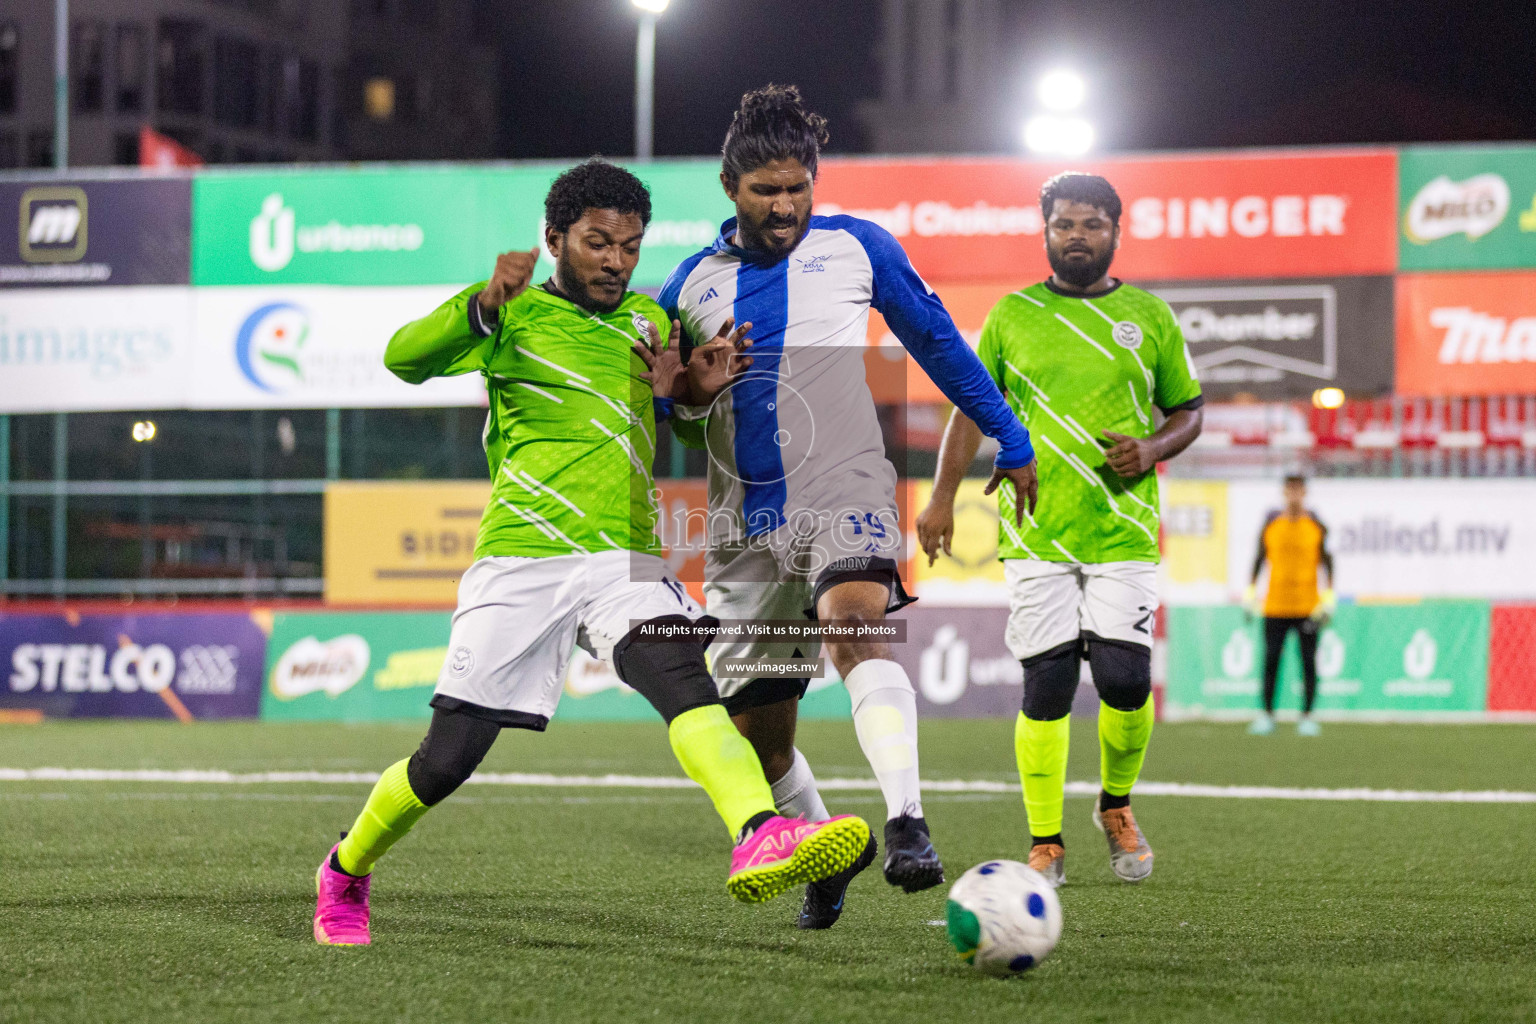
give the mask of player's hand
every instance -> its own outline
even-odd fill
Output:
[[[539,247],[535,246],[532,250],[507,252],[498,256],[491,278],[478,295],[478,300],[488,320],[494,320],[500,308],[526,290],[532,278],[540,253]]]
[[[1033,460],[1025,466],[1012,469],[1005,469],[994,467],[992,475],[984,491],[984,495],[991,495],[1004,479],[1013,482],[1015,497],[1014,517],[1016,526],[1022,527],[1023,518],[1026,508],[1030,516],[1034,515],[1036,509],[1038,496],[1037,461]]]
[[[647,370],[638,376],[651,384],[654,397],[685,401],[687,394],[687,380],[677,344],[679,331],[677,322],[673,321],[669,344],[663,348],[660,338],[659,331],[650,320],[642,320],[639,327],[643,340],[632,344],[633,351],[645,362]]]
[[[1328,625],[1337,606],[1337,599],[1334,590],[1330,588],[1321,593],[1318,603],[1308,617],[1315,623],[1319,631],[1323,629]]]
[[[1242,606],[1244,613],[1245,621],[1251,621],[1260,613],[1260,605],[1257,594],[1257,585],[1251,583],[1245,588],[1242,598]]]
[[[686,367],[687,387],[686,403],[693,405],[708,405],[737,378],[753,365],[753,358],[744,354],[754,343],[746,335],[753,325],[750,321],[735,327],[733,318],[727,318],[709,342],[692,350]],[[674,320],[671,345],[676,348],[680,337],[680,325]]]
[[[951,545],[954,529],[953,501],[932,500],[916,519],[917,534],[921,549],[929,557],[928,566],[935,564],[940,549],[947,556],[951,556]]]
[[[1101,433],[1108,441],[1100,440],[1100,444],[1106,447],[1105,461],[1115,473],[1126,480],[1140,477],[1154,469],[1157,461],[1155,449],[1150,439],[1133,437],[1106,430]]]

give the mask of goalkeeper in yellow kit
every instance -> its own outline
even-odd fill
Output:
[[[1262,605],[1265,643],[1262,714],[1250,725],[1249,733],[1266,736],[1274,731],[1274,712],[1280,659],[1290,631],[1297,633],[1303,676],[1303,702],[1297,732],[1303,736],[1317,736],[1321,729],[1312,717],[1318,682],[1316,655],[1319,635],[1334,611],[1336,601],[1333,589],[1333,560],[1327,548],[1327,529],[1305,504],[1306,482],[1301,475],[1287,476],[1284,486],[1285,509],[1272,513],[1262,527],[1251,579],[1244,598],[1250,614],[1258,609],[1257,585],[1266,561],[1270,567],[1268,590]],[[1320,592],[1317,583],[1320,568],[1327,576],[1326,588]]]

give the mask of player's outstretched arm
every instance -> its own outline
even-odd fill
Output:
[[[536,248],[530,251],[506,253],[499,256],[492,277],[484,283],[472,286],[444,303],[431,313],[402,327],[391,339],[385,352],[385,363],[388,369],[407,383],[418,384],[434,377],[455,375],[483,369],[490,342],[498,332],[501,306],[526,290],[539,254]]]
[[[1005,473],[995,474],[987,494],[1006,476],[1021,486],[1029,474],[1007,472],[1031,466],[1035,457],[1028,432],[1006,403],[999,388],[953,322],[939,298],[916,273],[896,239],[876,224],[851,219],[853,231],[862,243],[871,262],[874,281],[871,305],[881,313],[892,331],[945,396],[987,436],[999,441],[999,451],[993,463]]]

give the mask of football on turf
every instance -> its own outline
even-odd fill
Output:
[[[1041,963],[1055,946],[1062,930],[1062,913],[1057,895],[1045,877],[1024,864],[1007,860],[992,860],[971,868],[955,883],[950,892],[947,907],[947,927],[949,939],[962,958],[989,976],[1003,977],[1019,974]]]

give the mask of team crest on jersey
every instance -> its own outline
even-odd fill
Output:
[[[1113,340],[1122,347],[1132,350],[1138,349],[1143,340],[1143,333],[1141,328],[1136,324],[1129,321],[1119,321],[1114,326],[1112,333]]]
[[[801,273],[817,273],[826,271],[825,261],[830,258],[830,254],[827,255],[817,256],[804,259],[796,258],[796,261],[801,264],[802,268]]]
[[[640,335],[642,339],[650,339],[653,326],[648,319],[643,316],[640,312],[637,311],[632,313],[632,324]]]

